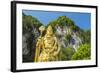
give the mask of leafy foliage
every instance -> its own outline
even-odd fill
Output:
[[[68,26],[74,31],[79,31],[81,29],[77,26],[76,26],[74,22],[69,18],[65,16],[61,16],[59,17],[57,18],[59,19],[51,21],[48,25],[52,25],[52,27],[58,26],[63,27],[64,26]]]
[[[88,43],[86,44],[91,43],[91,31],[89,30],[84,30],[86,31],[81,31],[79,35],[78,36],[83,39],[83,44]]]
[[[71,38],[71,34],[67,34],[69,35],[66,35],[65,39],[66,37],[66,41],[67,39],[69,43],[72,37]]]
[[[91,48],[89,44],[85,44],[83,45],[82,45],[78,48],[76,53],[74,53],[74,55],[72,57],[73,60],[79,60],[90,59],[91,57],[91,49],[89,48]]]
[[[35,18],[36,17],[28,16],[23,13],[23,33],[28,32],[26,31],[30,31],[34,28],[33,27],[37,28],[41,26],[42,24],[43,23],[39,22],[40,21]]]
[[[86,43],[90,43],[91,41],[91,34],[90,30],[88,30],[84,32],[84,42]]]
[[[61,51],[61,60],[64,60],[62,61],[67,60],[71,60],[72,55],[76,52],[75,51],[73,48],[69,47],[67,48],[62,48]]]

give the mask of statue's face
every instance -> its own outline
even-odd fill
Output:
[[[53,34],[53,30],[51,26],[48,26],[47,31],[47,35],[52,35]]]

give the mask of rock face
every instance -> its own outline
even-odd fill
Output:
[[[31,16],[27,16],[23,14],[23,28],[22,41],[22,48],[23,52],[22,50],[23,58],[23,62],[33,62],[34,58],[36,45],[35,46],[38,36],[39,38],[40,33],[38,29],[42,24],[35,18]]]
[[[58,39],[63,48],[70,47],[74,48],[76,51],[78,47],[79,49],[80,44],[82,44],[82,40],[76,33],[72,32],[72,30],[66,26],[65,25],[63,29],[58,26],[56,29],[56,34],[58,37]],[[65,37],[68,35],[70,35],[70,39]],[[59,38],[59,36],[60,36],[60,37]],[[68,40],[69,40],[69,41],[68,42]]]
[[[35,51],[35,48],[36,44],[35,46],[37,38],[39,35],[39,31],[37,30],[36,29],[37,28],[32,28],[35,29],[34,31],[32,29],[32,32],[27,32],[23,34],[22,39],[22,41],[23,45],[22,43],[23,48],[22,46],[23,50],[23,62],[28,62],[26,61],[31,62],[32,62],[34,58],[33,58],[35,54],[34,55]]]
[[[50,23],[49,25],[53,25],[51,26],[54,27],[55,31],[55,33],[59,41],[62,48],[72,47],[76,52],[78,47],[79,49],[79,47],[82,43],[83,41],[81,37],[79,36],[81,35],[80,32],[82,32],[80,28],[74,24],[74,22],[65,16],[62,16],[60,17],[56,20]]]
[[[80,46],[81,45],[84,43],[84,40],[82,36],[83,32],[82,28],[81,30],[78,26],[76,26],[72,20],[65,16],[59,16],[61,17],[57,17],[59,18],[49,23],[48,25],[51,25],[53,28],[59,43],[61,50],[62,54],[61,55],[61,61],[66,60],[71,60],[72,55],[76,52],[77,52],[77,50]]]

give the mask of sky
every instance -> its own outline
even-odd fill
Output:
[[[75,25],[79,26],[80,28],[86,30],[91,29],[91,14],[89,13],[84,13],[80,12],[82,13],[76,12],[62,12],[48,11],[44,11],[30,10],[23,10],[23,13],[26,15],[30,15],[36,18],[42,23],[45,25],[47,25],[50,21],[55,20],[60,16],[66,16],[72,20],[74,21]]]

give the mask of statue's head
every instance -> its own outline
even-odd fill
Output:
[[[51,25],[49,25],[47,29],[47,30],[46,34],[49,35],[53,35],[53,30]]]

